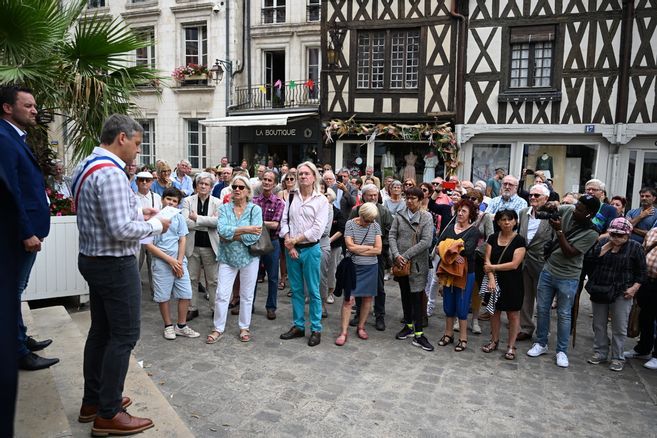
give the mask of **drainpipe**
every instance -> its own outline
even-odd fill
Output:
[[[244,2],[246,11],[245,17],[246,17],[245,23],[246,29],[246,45],[247,55],[243,63],[245,65],[248,61],[247,78],[247,89],[251,90],[252,83],[251,48],[251,29],[250,10],[251,12],[250,0],[247,0]],[[251,99],[249,94],[249,96],[249,102]]]
[[[619,69],[618,96],[616,110],[616,123],[627,123],[629,83],[629,71],[631,64],[631,51],[633,24],[633,18],[635,13],[633,0],[623,0],[621,30]]]
[[[466,17],[460,13],[458,0],[452,0],[452,7],[450,11],[450,15],[457,20],[457,46],[455,98],[455,124],[463,124],[464,122],[465,87],[466,63],[465,61],[467,36]]]

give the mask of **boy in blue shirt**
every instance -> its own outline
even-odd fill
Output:
[[[187,312],[192,296],[191,284],[185,252],[186,237],[188,230],[185,220],[181,214],[176,214],[171,220],[171,224],[167,232],[154,238],[153,243],[146,244],[146,250],[153,254],[152,263],[154,301],[159,303],[160,312],[165,325],[164,332],[164,339],[172,340],[179,336],[194,338],[199,337],[199,333],[190,328],[186,323]],[[184,195],[180,190],[174,187],[169,187],[162,193],[162,208],[169,206],[177,208]],[[169,310],[169,303],[172,295],[178,299],[178,317],[176,327],[172,324]]]

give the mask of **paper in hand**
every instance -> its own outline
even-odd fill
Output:
[[[160,217],[165,219],[170,220],[176,215],[181,213],[181,210],[177,208],[169,206],[165,206],[157,215],[157,217]]]

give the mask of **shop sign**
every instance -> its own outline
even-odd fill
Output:
[[[299,121],[291,123],[285,126],[263,126],[239,127],[239,138],[241,142],[272,143],[313,143],[320,140],[320,128],[319,121],[315,119],[311,119],[306,121]]]

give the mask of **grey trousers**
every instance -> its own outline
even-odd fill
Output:
[[[593,317],[592,324],[594,335],[594,352],[603,357],[608,357],[609,349],[609,344],[611,347],[611,360],[624,360],[623,352],[626,339],[628,320],[632,304],[632,299],[625,299],[622,295],[610,304],[606,304],[592,303]],[[608,334],[608,316],[611,312],[611,344]]]
[[[152,276],[152,254],[145,249],[145,245],[141,245],[138,263],[139,270],[141,271],[144,261],[146,261],[148,274],[149,290],[152,298],[154,296]]]
[[[190,308],[192,310],[198,310],[198,298],[199,294],[198,289],[199,280],[201,275],[202,269],[205,274],[206,282],[206,290],[209,295],[209,308],[214,310],[217,286],[217,265],[216,256],[212,247],[194,247],[193,253],[188,259],[188,268],[190,276],[192,291],[192,298]]]
[[[323,303],[326,299],[328,295],[329,284],[330,280],[329,273],[329,260],[331,257],[331,250],[328,238],[321,237],[320,241],[321,253],[320,278],[320,295]],[[334,273],[332,277],[335,277]]]
[[[542,268],[542,266],[531,264],[527,261],[522,271],[523,279],[524,295],[522,307],[520,311],[520,332],[525,333],[532,336],[536,328],[536,326],[533,318],[534,313],[538,282]]]
[[[342,258],[342,248],[340,247],[330,248],[330,255],[328,261],[328,289],[335,289],[336,281],[335,275],[337,266]]]

